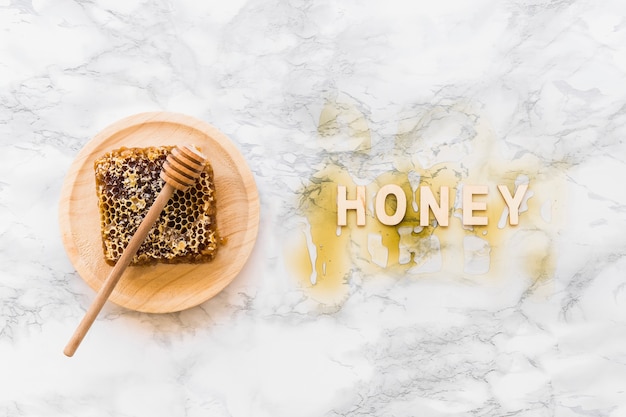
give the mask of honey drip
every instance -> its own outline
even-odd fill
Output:
[[[289,245],[286,256],[288,266],[312,297],[324,303],[339,303],[350,293],[351,282],[383,274],[401,279],[415,279],[426,276],[453,277],[474,280],[496,280],[506,275],[516,274],[533,282],[544,282],[553,275],[557,263],[553,240],[563,219],[565,173],[563,167],[544,164],[541,159],[529,153],[507,159],[498,153],[496,136],[484,120],[463,103],[434,107],[419,117],[401,118],[390,151],[382,140],[379,149],[373,149],[367,119],[352,99],[341,96],[326,104],[321,113],[318,131],[318,142],[327,155],[322,168],[313,174],[308,184],[299,193],[299,210],[304,219],[301,233]],[[374,217],[374,197],[384,184],[398,184],[407,195],[407,210],[403,221],[395,226],[385,226]],[[431,212],[429,226],[421,227],[419,221],[419,186],[429,186],[438,200],[441,185],[450,188],[450,218],[448,227],[438,226]],[[462,225],[460,194],[463,184],[489,185],[489,194],[474,199],[487,202],[487,211],[474,214],[488,217],[488,225],[468,227]],[[366,186],[366,226],[357,227],[355,210],[348,210],[348,226],[337,227],[337,185],[345,185],[348,190],[348,199],[355,199],[356,183]],[[512,194],[520,183],[529,183],[529,188],[520,209],[519,226],[508,225],[508,209],[496,186],[500,184],[506,185]],[[395,211],[395,197],[386,200],[388,214]],[[388,169],[376,174],[376,167],[381,166],[381,156]]]

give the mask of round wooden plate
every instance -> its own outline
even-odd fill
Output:
[[[142,312],[161,313],[180,311],[197,305],[213,297],[231,282],[240,271],[251,253],[257,235],[259,220],[259,198],[253,176],[243,157],[228,137],[209,124],[188,116],[163,112],[136,114],[115,123],[95,136],[79,153],[66,176],[62,191],[59,210],[60,224],[63,242],[69,257],[78,272],[91,288],[97,291],[112,268],[104,260],[100,227],[100,217],[95,187],[94,160],[111,150],[122,147],[141,147],[186,144],[194,144],[206,155],[214,170],[217,204],[217,224],[220,235],[227,242],[219,248],[216,258],[211,262],[199,264],[162,264],[128,267],[109,299],[119,305]]]

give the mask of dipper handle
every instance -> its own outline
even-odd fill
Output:
[[[194,148],[184,145],[173,149],[171,154],[167,157],[160,175],[165,184],[119,259],[104,282],[96,297],[87,311],[64,350],[64,354],[69,357],[73,356],[75,352],[118,282],[125,270],[128,266],[175,190],[184,191],[192,185],[200,175],[204,167],[206,157]]]

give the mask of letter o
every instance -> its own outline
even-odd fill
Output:
[[[406,213],[407,207],[407,203],[406,196],[401,187],[395,184],[387,184],[380,188],[376,196],[375,203],[375,213],[377,218],[383,225],[394,226],[400,223],[403,219]],[[391,193],[396,197],[397,205],[395,213],[389,216],[386,211],[386,199]]]

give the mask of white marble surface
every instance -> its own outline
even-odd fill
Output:
[[[13,416],[626,416],[626,236],[626,165],[626,7],[622,1],[327,1],[117,1],[97,2],[0,0],[0,415]],[[61,351],[94,294],[75,272],[62,247],[56,212],[63,178],[79,149],[104,126],[136,112],[166,110],[189,114],[215,124],[236,143],[254,171],[261,197],[262,217],[257,246],[244,271],[223,293],[198,307],[176,314],[148,315],[108,304],[74,358],[66,358]],[[344,177],[366,185],[390,172],[419,172],[444,163],[463,172],[461,179],[489,177],[490,168],[533,177],[535,218],[520,229],[502,228],[501,249],[482,246],[469,231],[439,234],[440,248],[421,273],[411,262],[392,271],[382,256],[360,257],[358,231],[345,229],[342,235],[355,251],[338,286],[321,295],[318,290],[329,278],[319,274],[314,285],[289,266],[291,249],[319,245],[311,231],[317,227],[303,192],[334,168]],[[485,273],[483,256],[502,267]]]

